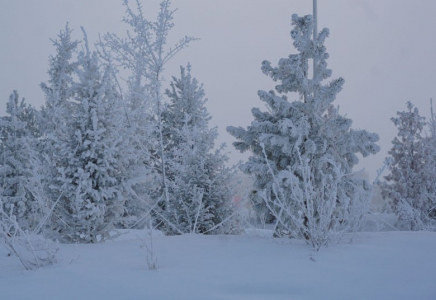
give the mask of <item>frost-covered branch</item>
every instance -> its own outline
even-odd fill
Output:
[[[0,239],[3,245],[11,253],[18,258],[26,270],[32,270],[56,263],[56,254],[58,250],[57,244],[40,236],[23,230],[16,220],[16,217],[12,214],[13,208],[8,215],[3,209],[3,204],[0,199]]]

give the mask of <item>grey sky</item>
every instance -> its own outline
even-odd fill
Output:
[[[341,107],[340,112],[353,119],[353,127],[379,133],[381,140],[382,151],[374,157],[362,160],[360,167],[365,167],[372,178],[381,164],[397,131],[389,119],[399,110],[404,110],[406,101],[412,101],[424,116],[429,117],[429,97],[436,98],[436,42],[434,31],[436,27],[436,0],[318,0],[319,31],[322,27],[329,27],[331,35],[325,42],[330,55],[329,66],[333,71],[333,78],[344,77],[346,83],[336,102]],[[171,61],[164,75],[168,84],[172,75],[179,75],[178,65],[192,64],[192,73],[204,86],[209,101],[207,106],[213,117],[212,124],[219,126],[220,142],[227,142],[233,163],[245,157],[238,154],[230,144],[234,139],[224,131],[227,125],[247,127],[253,119],[250,111],[253,106],[263,107],[257,96],[257,89],[271,90],[275,84],[259,70],[261,62],[266,59],[275,64],[279,58],[295,53],[289,33],[291,29],[290,18],[293,13],[304,15],[312,12],[312,0],[173,0],[173,7],[178,9],[175,15],[176,25],[170,38],[175,42],[180,36],[189,35],[201,38]],[[0,14],[0,112],[4,112],[9,94],[15,89],[29,102],[38,107],[44,103],[44,97],[39,87],[40,82],[45,81],[49,55],[54,53],[51,41],[68,20],[77,39],[81,39],[80,26],[84,26],[91,41],[96,40],[99,33],[112,32],[122,35],[126,28],[120,21],[125,13],[120,0],[2,0]],[[143,0],[146,15],[154,20],[159,1]],[[289,99],[297,99],[297,95],[291,95]]]

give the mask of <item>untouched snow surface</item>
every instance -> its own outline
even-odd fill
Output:
[[[5,249],[0,248],[0,299],[182,299],[193,300],[224,299],[228,300],[309,299],[436,299],[436,232],[371,232],[359,233],[352,244],[345,243],[325,248],[316,253],[311,253],[310,248],[300,241],[267,238],[267,230],[256,236],[252,230],[250,235],[234,236],[213,236],[191,235],[166,237],[160,236],[156,238],[160,268],[156,271],[148,270],[144,250],[140,248],[139,236],[146,236],[145,231],[131,231],[115,240],[100,244],[60,245],[58,264],[35,271],[25,271],[16,257],[8,257]]]

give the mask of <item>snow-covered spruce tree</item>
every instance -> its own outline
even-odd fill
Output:
[[[148,184],[144,193],[138,193],[139,203],[132,203],[132,210],[141,211],[140,205],[145,204],[148,211],[154,208],[157,202],[165,201],[169,203],[169,184],[166,172],[167,162],[163,132],[162,112],[166,109],[163,100],[162,85],[164,68],[167,62],[175,56],[178,52],[187,47],[194,38],[186,36],[172,47],[167,48],[167,37],[174,25],[173,20],[173,15],[175,11],[170,9],[171,4],[170,0],[165,0],[160,3],[160,9],[156,21],[152,22],[146,19],[143,12],[143,8],[139,0],[136,0],[136,11],[129,6],[129,0],[123,1],[127,13],[123,21],[133,29],[124,40],[113,34],[107,34],[100,44],[101,48],[112,55],[119,65],[131,72],[128,82],[128,92],[125,98],[128,105],[129,125],[133,128],[134,134],[131,144],[141,155],[143,163],[152,170],[151,174],[148,178]]]
[[[131,190],[133,180],[128,169],[131,157],[129,147],[120,131],[123,124],[123,115],[118,96],[113,83],[110,67],[100,65],[97,53],[90,53],[85,33],[85,49],[78,53],[77,67],[72,75],[77,76],[78,81],[72,83],[74,106],[68,119],[61,120],[65,125],[65,133],[62,140],[58,138],[53,145],[53,151],[57,157],[56,180],[51,185],[60,191],[60,201],[54,211],[56,217],[51,224],[53,229],[62,241],[97,242],[103,240],[108,237],[108,233],[123,213],[125,200]]]
[[[37,119],[38,113],[35,109],[25,103],[23,98],[20,103],[18,94],[15,90],[10,96],[6,111],[7,115],[0,118],[0,242],[8,251],[19,259],[27,270],[34,269],[54,263],[56,259],[57,245],[51,241],[45,239],[38,234],[47,216],[46,205],[40,172],[42,168],[39,154],[36,150],[37,139],[40,138]]]
[[[40,128],[41,132],[41,136],[38,140],[38,150],[42,159],[42,177],[47,209],[52,208],[62,194],[63,186],[59,184],[58,177],[58,168],[63,166],[65,159],[57,149],[65,142],[69,140],[68,129],[68,122],[77,105],[74,100],[74,81],[73,77],[78,67],[78,63],[75,59],[77,55],[77,49],[79,42],[71,37],[72,31],[67,24],[65,29],[61,30],[56,39],[52,41],[56,51],[55,55],[49,57],[49,67],[48,72],[49,78],[47,83],[41,83],[41,87],[45,95],[45,103],[41,110]],[[50,217],[48,224],[54,225],[62,221],[61,217],[56,210]]]
[[[24,230],[31,230],[37,225],[41,216],[41,211],[44,205],[39,197],[41,186],[38,174],[39,170],[39,158],[36,148],[36,130],[33,126],[35,117],[35,110],[29,105],[25,104],[24,97],[20,102],[18,93],[15,91],[10,95],[6,110],[7,115],[0,118],[0,184],[1,190],[2,210],[7,214],[12,214],[16,219],[20,227]]]
[[[8,250],[10,254],[16,256],[27,270],[39,268],[56,262],[57,245],[39,235],[41,229],[49,214],[46,208],[46,200],[43,189],[41,172],[42,168],[41,156],[37,150],[37,141],[40,137],[39,122],[39,114],[33,107],[25,104],[24,97],[20,102],[18,94],[15,90],[10,96],[6,111],[7,115],[0,118],[0,243]]]
[[[42,83],[41,86],[46,98],[46,102],[42,109],[43,120],[41,125],[44,136],[47,140],[47,147],[50,146],[48,142],[60,137],[64,134],[66,121],[73,111],[76,105],[72,100],[74,95],[73,83],[74,84],[73,76],[78,68],[78,62],[73,60],[77,54],[78,41],[72,40],[71,35],[72,31],[67,24],[64,30],[61,30],[56,40],[52,40],[56,50],[56,55],[49,58],[49,67],[48,72],[49,78],[48,83]]]
[[[392,149],[388,152],[391,156],[393,161],[389,168],[390,174],[385,176],[386,182],[382,185],[383,195],[391,200],[391,204],[394,211],[403,222],[412,230],[422,230],[435,225],[436,210],[435,203],[435,197],[436,195],[434,179],[435,170],[432,155],[434,158],[434,148],[431,147],[430,139],[422,136],[426,123],[425,118],[419,115],[418,109],[413,107],[413,103],[407,102],[407,111],[397,112],[398,117],[391,119],[398,129],[398,134],[392,142]]]
[[[280,96],[273,92],[258,91],[258,95],[269,109],[264,112],[257,108],[251,109],[255,119],[247,129],[231,127],[227,128],[228,132],[238,139],[233,145],[242,152],[249,150],[253,153],[248,162],[241,166],[242,171],[254,177],[255,198],[259,199],[275,218],[275,234],[280,236],[285,234],[295,237],[303,237],[316,249],[331,242],[342,233],[357,229],[367,209],[370,186],[365,180],[353,175],[352,169],[358,162],[358,152],[365,157],[380,150],[375,143],[378,139],[378,135],[361,130],[351,130],[351,120],[342,116],[332,104],[344,83],[342,77],[325,83],[332,73],[327,67],[328,54],[323,42],[330,32],[325,28],[312,39],[312,34],[314,23],[311,15],[300,17],[293,15],[291,36],[298,53],[285,58],[280,59],[277,67],[272,67],[269,61],[262,62],[262,72],[280,83],[275,88]],[[308,78],[309,64],[310,59],[315,60],[316,67],[312,79]],[[285,94],[295,92],[301,99],[290,102]]]
[[[209,128],[209,122],[211,118],[205,106],[206,100],[203,85],[199,85],[197,80],[191,76],[191,67],[189,64],[187,68],[181,67],[181,78],[172,77],[171,88],[165,91],[170,101],[167,110],[163,113],[165,150],[167,157],[168,164],[166,168],[169,185],[169,203],[163,202],[160,206],[163,219],[157,216],[156,224],[163,224],[162,229],[168,234],[187,233],[228,233],[235,229],[232,220],[225,219],[233,215],[233,187],[235,183],[235,170],[225,166],[228,158],[224,151],[225,145],[214,151],[214,142],[218,135],[217,128]],[[166,219],[176,226],[177,230],[167,224]]]

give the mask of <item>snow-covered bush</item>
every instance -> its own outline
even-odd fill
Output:
[[[58,250],[58,245],[52,241],[44,238],[35,231],[31,232],[23,229],[17,221],[17,217],[13,213],[13,205],[11,206],[9,214],[3,210],[2,200],[0,198],[0,241],[3,245],[10,253],[18,258],[26,270],[32,270],[56,263],[56,254]]]
[[[431,125],[431,136],[426,138],[423,134],[427,124],[425,118],[419,115],[418,109],[409,101],[407,104],[407,111],[397,112],[398,117],[391,119],[398,129],[398,134],[392,142],[393,146],[389,152],[393,161],[389,168],[390,174],[385,177],[386,181],[382,186],[383,190],[383,195],[391,200],[391,204],[394,211],[402,222],[412,230],[418,230],[435,228],[436,222],[436,183],[434,177],[436,168],[435,159],[434,129]]]
[[[312,39],[313,23],[312,16],[299,17],[293,14],[291,36],[298,53],[285,58],[280,59],[277,67],[273,67],[269,61],[262,62],[262,72],[279,82],[275,89],[280,96],[273,92],[258,91],[258,95],[267,106],[268,110],[264,112],[257,108],[253,108],[252,112],[255,119],[247,129],[232,127],[227,128],[228,132],[239,140],[233,144],[240,152],[251,151],[253,155],[241,167],[242,171],[254,177],[254,194],[252,198],[257,199],[256,204],[262,209],[267,208],[275,220],[275,234],[305,238],[316,249],[331,242],[345,232],[356,230],[368,208],[371,188],[367,181],[354,175],[352,169],[358,162],[357,154],[364,156],[377,153],[380,147],[376,145],[378,135],[361,130],[351,130],[352,121],[339,114],[338,109],[333,106],[333,102],[345,83],[341,77],[326,83],[332,72],[327,67],[328,54],[323,42],[329,33],[328,29],[324,29]],[[313,79],[308,78],[309,64],[310,59],[316,61]],[[290,102],[285,94],[295,92],[300,99]]]

